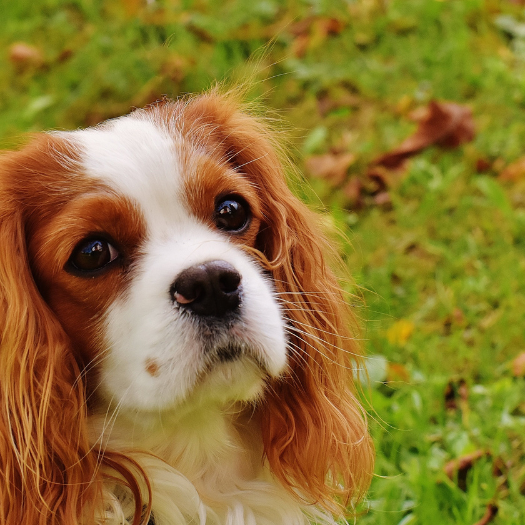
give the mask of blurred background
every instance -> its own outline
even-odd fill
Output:
[[[525,516],[525,0],[67,0],[0,0],[0,148],[9,149],[23,142],[25,133],[48,129],[70,129],[92,125],[159,99],[207,89],[216,81],[253,76],[254,66],[259,71],[250,96],[261,100],[291,144],[290,154],[305,178],[295,184],[298,195],[321,213],[326,226],[339,241],[341,255],[355,282],[346,286],[355,296],[355,311],[361,320],[371,384],[366,401],[377,450],[376,475],[366,502],[359,508],[358,523],[374,525],[524,524]]]

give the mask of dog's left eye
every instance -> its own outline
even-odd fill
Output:
[[[250,219],[249,207],[245,200],[240,197],[235,195],[231,195],[220,200],[217,204],[215,210],[215,222],[218,228],[222,230],[237,233],[241,232],[248,226]]]
[[[83,272],[93,272],[101,269],[117,258],[119,254],[112,244],[103,239],[95,238],[90,238],[82,241],[76,246],[69,260],[69,263],[73,269]]]

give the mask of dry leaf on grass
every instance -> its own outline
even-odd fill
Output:
[[[405,319],[400,319],[390,326],[386,334],[387,339],[390,344],[394,344],[400,346],[404,346],[414,331],[415,327],[414,323],[412,321]]]
[[[391,169],[399,167],[402,162],[430,145],[439,145],[445,147],[456,147],[474,138],[474,124],[471,109],[455,103],[431,101],[427,108],[424,115],[417,115],[419,126],[415,133],[402,142],[400,146],[378,158],[374,164],[384,166]]]
[[[525,375],[525,352],[522,352],[514,359],[512,363],[512,367],[513,375],[516,377],[524,377]]]
[[[23,70],[32,67],[36,68],[41,67],[44,63],[43,53],[36,47],[23,42],[18,42],[10,45],[8,52],[9,59],[12,64],[19,69]]]
[[[495,504],[491,503],[486,506],[487,507],[486,511],[483,517],[477,522],[473,525],[488,525],[496,516],[498,512],[498,508]]]
[[[464,379],[460,379],[457,381],[449,381],[445,388],[444,396],[445,404],[445,408],[451,410],[455,410],[458,408],[458,404],[461,409],[464,409],[468,403],[469,391],[467,383]]]
[[[388,364],[386,381],[389,383],[410,383],[410,374],[407,368],[403,364],[389,362]]]
[[[344,194],[348,200],[348,204],[354,209],[358,209],[362,208],[364,204],[363,193],[363,185],[359,177],[355,176],[350,178],[350,179],[343,189]]]
[[[344,182],[348,168],[355,162],[356,156],[351,153],[341,153],[337,154],[333,153],[328,153],[328,154],[313,156],[306,160],[306,167],[308,172],[313,176],[324,179],[332,186],[338,186]]]
[[[325,41],[328,36],[339,34],[344,27],[344,23],[340,20],[328,17],[315,17],[311,16],[304,19],[293,24],[288,28],[288,32],[295,37],[292,43],[291,48],[292,54],[299,58],[303,57],[308,49],[318,47]]]
[[[498,177],[501,181],[512,182],[516,182],[521,179],[525,178],[525,157],[521,157],[515,161],[510,164],[501,171]]]
[[[445,474],[453,481],[457,475],[457,483],[459,488],[464,491],[466,490],[466,484],[467,474],[477,461],[484,457],[490,456],[490,452],[483,450],[477,450],[471,453],[450,461],[443,467]]]

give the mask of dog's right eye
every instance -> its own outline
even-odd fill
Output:
[[[83,239],[74,249],[68,262],[71,269],[83,272],[95,272],[103,268],[117,258],[119,254],[115,247],[106,240],[99,238]]]
[[[249,224],[250,220],[249,206],[243,198],[236,195],[231,195],[223,198],[216,204],[215,213],[215,223],[219,229],[232,233],[240,233],[245,230]]]

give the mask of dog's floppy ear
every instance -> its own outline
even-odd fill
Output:
[[[82,382],[78,381],[79,369],[71,352],[67,336],[37,290],[30,270],[26,246],[23,195],[16,192],[17,184],[28,183],[18,179],[24,174],[28,177],[35,169],[35,159],[24,169],[27,153],[21,152],[0,155],[0,471],[2,475],[0,486],[0,523],[27,525],[52,525],[77,524],[80,510],[88,495],[95,470],[95,460],[89,452],[84,426],[86,409]],[[31,155],[38,156],[38,148],[29,148]]]
[[[311,213],[290,194],[283,190],[274,196],[276,205],[282,205],[282,214],[273,215],[277,223],[271,224],[263,234],[265,250],[270,257],[277,256],[273,263],[273,278],[288,322],[289,350],[291,369],[288,377],[273,386],[264,412],[263,433],[266,455],[276,476],[312,503],[319,504],[337,515],[348,504],[360,498],[368,487],[373,470],[373,448],[368,434],[365,414],[356,396],[356,389],[353,384],[354,372],[363,367],[359,346],[353,337],[351,329],[355,324],[336,279],[326,264],[325,258],[330,249],[315,226],[319,218]]]
[[[214,91],[189,103],[188,110],[194,120],[202,124],[201,128],[219,136],[216,141],[227,155],[228,161],[245,174],[258,191],[264,216],[256,246],[266,259],[288,322],[290,369],[286,377],[269,388],[266,402],[262,406],[262,429],[265,453],[274,475],[292,491],[308,502],[318,504],[335,514],[344,512],[343,506],[363,495],[369,484],[373,469],[373,448],[368,434],[365,414],[356,396],[356,389],[353,384],[353,371],[362,367],[359,346],[350,333],[353,319],[336,279],[326,264],[326,253],[331,251],[316,226],[320,219],[308,210],[288,189],[283,168],[276,151],[280,148],[264,124],[239,110],[238,97],[221,95]]]

